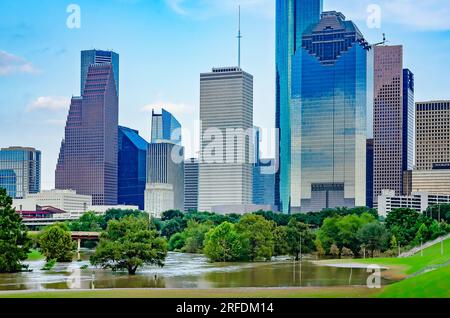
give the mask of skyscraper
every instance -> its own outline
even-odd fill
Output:
[[[169,142],[181,145],[181,126],[177,119],[169,112],[164,109],[163,108],[161,114],[158,114],[152,111],[152,120],[151,143],[165,142]]]
[[[117,205],[118,179],[118,96],[112,63],[104,64],[91,64],[88,69],[82,97],[73,97],[71,103],[65,129],[65,137],[61,144],[61,148],[56,170],[55,184],[57,189],[67,189],[76,190],[78,194],[91,195],[93,199],[93,205]]]
[[[119,94],[119,56],[117,53],[110,51],[97,50],[93,49],[94,50],[86,50],[81,52],[81,76],[80,91],[80,95],[83,95],[84,90],[87,76],[90,65],[95,64],[112,64],[116,89],[117,94]]]
[[[254,130],[253,129],[253,76],[245,72],[240,67],[228,67],[224,68],[213,68],[212,72],[200,74],[200,114],[201,128],[199,182],[199,211],[211,211],[213,206],[226,205],[244,205],[252,203],[252,171]]]
[[[366,206],[370,208],[373,208],[374,204],[373,187],[373,164],[374,148],[373,139],[367,139],[366,154]]]
[[[278,157],[277,159],[279,168],[275,181],[275,200],[280,210],[287,214],[290,210],[291,200],[291,194],[300,193],[300,181],[299,177],[300,165],[300,159],[298,153],[294,152],[291,135],[293,129],[298,126],[298,122],[293,121],[297,119],[292,112],[299,111],[294,109],[291,100],[291,90],[294,85],[300,85],[301,77],[293,77],[293,65],[292,60],[295,54],[299,58],[302,53],[302,40],[303,32],[311,25],[319,21],[323,6],[322,0],[276,0],[276,7],[276,123],[276,127],[279,131]]]
[[[366,115],[372,104],[372,95],[373,57],[371,48],[353,22],[347,21],[342,13],[332,11],[323,13],[319,22],[311,25],[303,32],[302,45],[292,59],[292,77],[290,107],[291,134],[290,139],[291,149],[290,212],[316,212],[325,208],[366,206],[366,150],[367,128]]]
[[[40,192],[41,186],[41,152],[33,148],[14,147],[0,149],[0,187],[6,190],[8,195],[14,199],[18,199],[26,197],[28,194],[32,194]]]
[[[194,211],[198,211],[198,198],[199,192],[198,194],[199,171],[199,164],[198,160],[194,158],[189,158],[191,159],[186,160],[184,166],[185,171],[184,174],[184,181],[185,187],[184,194],[185,198],[184,203],[184,212]]]
[[[137,205],[140,209],[144,210],[144,195],[146,183],[146,164],[148,143],[140,136],[138,131],[125,127],[119,126],[118,137],[118,204],[125,205]]]
[[[149,197],[155,197],[152,191],[162,192],[159,190],[164,190],[164,193],[171,190],[173,193],[173,202],[169,205],[161,203],[151,202],[152,206],[161,206],[167,209],[176,209],[182,211],[184,210],[184,147],[171,143],[161,142],[159,143],[151,143],[148,145],[147,156],[147,183],[145,196],[145,200],[147,203]],[[155,214],[159,214],[166,211],[156,211],[152,208],[146,212]],[[165,195],[160,197],[167,201],[167,196]]]
[[[261,159],[254,165],[253,172],[253,204],[258,205],[266,205],[275,206],[275,197],[274,193],[275,181],[275,164],[274,159]]]
[[[403,46],[396,46],[375,46],[374,53],[375,57],[374,62],[374,202],[377,202],[376,198],[385,190],[393,190],[397,196],[405,192],[403,183],[404,179],[404,171],[413,170],[414,157],[414,76],[408,69],[403,69]],[[409,189],[409,184],[404,186]]]
[[[416,166],[417,170],[412,170],[412,191],[423,191],[435,194],[450,194],[450,101],[440,100],[435,101],[421,102],[416,103]]]
[[[444,101],[444,100],[439,101],[417,102],[416,107],[416,162],[417,170],[450,169],[450,100]]]

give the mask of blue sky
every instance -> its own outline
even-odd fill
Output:
[[[242,67],[255,76],[255,125],[271,128],[274,122],[274,14],[274,0],[10,0],[0,0],[0,147],[15,145],[35,147],[43,151],[43,189],[54,187],[54,173],[60,142],[64,134],[64,124],[71,95],[79,95],[80,51],[84,49],[112,49],[120,54],[120,124],[140,130],[147,140],[150,136],[150,108],[163,106],[176,115],[184,127],[192,131],[198,118],[199,90],[199,73],[209,71],[212,67],[237,65],[237,5],[242,5]],[[416,100],[450,99],[450,0],[324,0],[326,10],[339,10],[355,21],[369,42],[379,42],[385,31],[390,44],[404,44],[405,63],[416,75]],[[66,25],[68,4],[78,4],[81,10],[81,29],[69,29]],[[375,3],[381,10],[381,28],[369,28],[366,21],[369,15],[366,8]]]

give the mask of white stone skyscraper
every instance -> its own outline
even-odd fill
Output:
[[[245,72],[240,67],[230,67],[226,68],[213,68],[212,72],[200,74],[200,118],[201,124],[199,178],[199,211],[211,211],[214,206],[235,205],[247,205],[252,203],[252,190],[253,136],[253,76]]]

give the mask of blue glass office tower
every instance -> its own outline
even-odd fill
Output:
[[[276,0],[276,127],[279,131],[278,155],[277,160],[278,171],[275,178],[275,202],[281,212],[290,213],[291,197],[292,192],[299,191],[291,181],[296,181],[298,186],[298,176],[292,176],[291,163],[295,165],[295,161],[291,158],[292,153],[291,140],[291,127],[296,125],[291,114],[292,110],[291,97],[291,91],[293,84],[300,85],[301,77],[292,78],[292,59],[295,54],[298,56],[302,54],[302,40],[303,32],[311,25],[319,21],[323,6],[322,0]]]
[[[97,50],[93,49],[94,50],[86,50],[81,52],[81,81],[80,88],[81,90],[80,95],[83,95],[84,90],[88,72],[90,65],[95,64],[103,64],[107,63],[112,64],[117,94],[119,94],[119,56],[117,53],[110,51]]]
[[[6,189],[8,195],[14,199],[18,199],[25,198],[27,194],[39,193],[41,188],[41,152],[33,148],[15,147],[11,147],[9,148],[4,148],[0,150],[0,188]]]
[[[146,163],[147,149],[148,145],[147,141],[140,136],[138,131],[125,127],[119,126],[118,135],[118,204],[125,205],[137,205],[142,211],[144,208],[144,197],[146,182]]]
[[[158,114],[152,111],[152,124],[151,139],[151,143],[170,142],[181,146],[181,125],[175,117],[169,112],[164,109],[163,108],[161,114]]]
[[[303,34],[301,48],[293,55],[292,64],[291,108],[290,118],[292,123],[291,128],[290,212],[316,212],[326,208],[366,206],[366,166],[367,110],[372,108],[373,98],[373,56],[371,47],[353,22],[345,20],[344,14],[332,11],[322,13],[320,21],[308,27]]]

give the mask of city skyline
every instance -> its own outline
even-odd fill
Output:
[[[181,124],[192,131],[198,115],[199,101],[198,77],[213,66],[237,64],[237,1],[211,1],[210,5],[196,1],[198,6],[177,6],[178,1],[156,1],[151,4],[140,1],[115,1],[107,10],[107,14],[98,15],[97,4],[80,1],[82,24],[79,30],[68,29],[66,25],[67,14],[65,5],[56,5],[51,1],[43,1],[39,8],[30,0],[27,5],[34,19],[11,0],[0,3],[0,33],[4,39],[0,45],[0,86],[4,88],[0,97],[0,123],[6,132],[0,139],[0,147],[16,145],[36,148],[42,150],[42,189],[53,189],[54,170],[71,96],[79,92],[79,52],[90,48],[107,49],[112,47],[121,57],[120,124],[141,131],[145,139],[150,141],[149,122],[152,108],[165,107],[179,117]],[[440,21],[438,10],[448,12],[450,8],[440,5],[424,7],[419,4],[410,12],[412,22],[391,18],[399,16],[398,9],[402,5],[387,5],[385,1],[379,1],[384,16],[381,29],[369,29],[366,24],[368,1],[358,1],[358,5],[351,5],[351,1],[324,0],[324,10],[339,10],[349,19],[354,20],[369,42],[378,42],[385,31],[391,44],[403,44],[405,52],[405,63],[416,75],[416,101],[448,99],[445,95],[446,80],[444,71],[449,62],[444,53],[450,48],[450,42],[444,37],[449,34],[450,26]],[[275,110],[274,77],[274,5],[269,1],[262,0],[258,2],[242,1],[242,66],[255,76],[255,124],[262,127],[273,127]],[[100,33],[110,27],[111,31],[103,37],[96,37],[91,27],[95,23]],[[136,20],[127,27],[118,17],[119,11],[125,12],[129,21]],[[27,130],[22,135],[13,132],[16,125],[26,126]],[[128,38],[130,30],[139,26],[144,30]],[[424,51],[431,56],[429,63],[420,63]],[[47,21],[45,12],[52,12],[58,19]],[[417,19],[417,8],[422,9],[423,19]],[[175,44],[166,38],[182,40]],[[430,53],[427,46],[432,46],[437,49]],[[189,54],[189,62],[187,66],[185,54]],[[142,36],[148,41],[138,41]],[[197,36],[191,36],[191,32],[196,32]],[[147,37],[149,32],[155,37]]]

